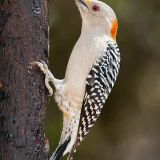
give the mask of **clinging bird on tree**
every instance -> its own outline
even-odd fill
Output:
[[[56,150],[53,154],[50,160],[59,160],[63,156],[69,153],[68,160],[73,159],[73,155],[77,147],[91,129],[95,123],[100,114],[106,100],[113,87],[118,75],[119,70],[120,66],[120,54],[118,46],[116,42],[116,37],[118,26],[117,18],[113,10],[109,6],[102,2],[97,0],[75,0],[80,12],[82,19],[82,25],[81,34],[77,42],[74,47],[69,60],[66,71],[64,80],[55,79],[45,63],[35,62],[45,74],[45,84],[49,91],[52,96],[53,91],[49,84],[49,80],[53,83],[56,89],[55,99],[60,109],[63,113],[63,127],[59,144]]]

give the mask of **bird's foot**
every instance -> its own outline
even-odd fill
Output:
[[[53,75],[49,69],[48,68],[47,64],[43,61],[40,62],[36,61],[31,63],[32,66],[35,65],[39,67],[41,71],[45,74],[45,85],[48,90],[49,94],[49,96],[52,96],[53,94],[53,90],[49,83],[50,81],[54,84],[55,79]]]

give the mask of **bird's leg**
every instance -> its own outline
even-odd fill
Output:
[[[50,82],[52,82],[56,89],[59,89],[61,85],[62,85],[64,80],[60,80],[56,79],[48,68],[47,64],[43,61],[39,62],[35,61],[36,62],[32,62],[31,65],[37,65],[40,69],[45,75],[45,85],[49,92],[49,96],[52,96],[53,94],[53,90],[49,83]]]

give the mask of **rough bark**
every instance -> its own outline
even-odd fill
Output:
[[[47,103],[47,92],[44,85],[44,76],[37,68],[29,68],[31,62],[41,60],[48,61],[48,31],[47,0],[0,0],[0,159],[5,160],[48,160],[48,152],[46,146],[46,139],[44,133],[44,122]]]

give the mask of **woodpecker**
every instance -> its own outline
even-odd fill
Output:
[[[50,80],[54,85],[56,90],[55,95],[55,99],[60,109],[63,113],[63,127],[59,144],[57,148],[49,160],[59,160],[63,156],[65,156],[68,152],[68,160],[72,159],[77,147],[85,137],[88,133],[95,123],[101,112],[106,100],[110,93],[114,85],[117,78],[120,66],[120,52],[116,40],[117,31],[118,27],[118,22],[115,14],[111,7],[103,2],[96,0],[75,0],[81,15],[82,21],[82,27],[80,36],[72,51],[67,67],[64,79],[60,80],[56,79],[50,71],[47,65],[43,62],[35,62],[39,67],[45,75],[45,84],[49,91],[50,95],[52,95],[53,91],[49,84]]]

